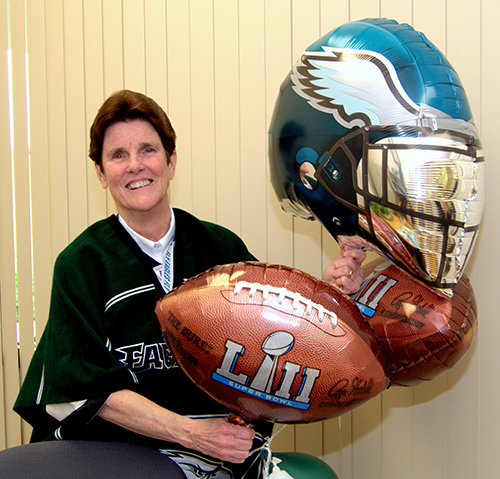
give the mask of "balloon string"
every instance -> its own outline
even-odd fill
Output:
[[[269,476],[269,471],[272,459],[271,444],[272,440],[279,434],[283,431],[286,426],[284,423],[281,427],[268,438],[266,440],[263,445],[251,450],[249,455],[256,454],[256,455],[254,459],[250,465],[247,471],[243,474],[242,479],[244,479],[246,475],[258,459],[264,455],[262,454],[257,454],[260,451],[265,451],[264,464],[263,479],[267,479]]]

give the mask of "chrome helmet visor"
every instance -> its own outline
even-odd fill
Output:
[[[357,210],[359,226],[366,232],[365,238],[389,253],[393,259],[437,288],[448,289],[453,287],[461,277],[478,231],[484,206],[484,159],[479,141],[466,132],[420,127],[395,126],[362,128],[354,131],[337,142],[323,159],[315,174],[318,181],[334,199]],[[352,180],[356,196],[355,200],[337,196],[339,173],[333,158],[347,158],[352,166]],[[362,151],[361,158],[355,156],[355,151]]]

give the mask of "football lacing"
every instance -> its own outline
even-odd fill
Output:
[[[263,285],[259,283],[252,283],[241,281],[236,284],[234,291],[234,296],[238,295],[243,289],[248,289],[249,291],[248,295],[251,299],[257,291],[261,291],[262,293],[263,300],[267,300],[270,294],[274,294],[278,296],[278,302],[281,306],[286,299],[292,300],[292,309],[297,310],[302,303],[306,308],[305,315],[311,316],[313,309],[317,311],[319,321],[323,322],[325,316],[330,319],[332,328],[337,327],[337,315],[329,310],[325,309],[322,305],[315,303],[309,299],[305,298],[298,293],[289,291],[285,288],[279,288],[268,285]]]

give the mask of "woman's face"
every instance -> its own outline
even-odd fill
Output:
[[[174,176],[177,159],[175,150],[169,157],[158,134],[154,128],[147,120],[138,119],[129,121],[116,123],[107,128],[105,132],[102,151],[102,167],[96,165],[97,175],[103,187],[108,188],[116,204],[118,213],[126,220],[139,214],[150,214],[153,219],[156,214],[166,214],[169,210],[168,187]]]

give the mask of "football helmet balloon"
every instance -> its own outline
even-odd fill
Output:
[[[302,218],[319,220],[340,243],[374,250],[429,284],[450,294],[463,272],[478,230],[484,205],[484,160],[479,139],[465,91],[456,72],[441,52],[420,33],[409,26],[385,19],[367,19],[342,25],[316,41],[302,55],[282,84],[269,130],[271,178],[274,189],[284,210]]]

